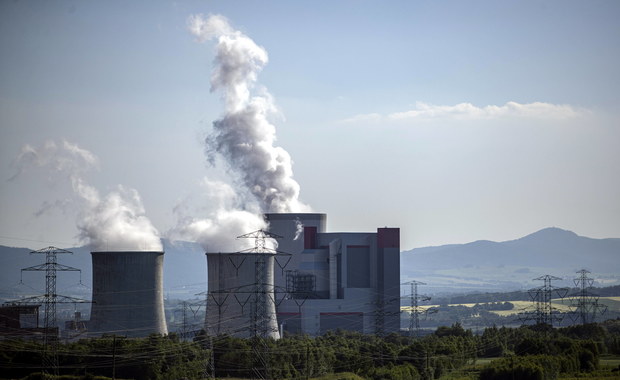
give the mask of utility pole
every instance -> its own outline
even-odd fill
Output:
[[[543,285],[537,288],[530,289],[528,292],[532,301],[535,305],[535,311],[522,313],[520,317],[519,317],[523,322],[531,320],[538,324],[547,324],[552,326],[554,322],[560,322],[562,317],[557,309],[552,306],[552,296],[555,295],[560,298],[564,298],[568,292],[568,288],[559,288],[551,285],[552,281],[562,280],[561,278],[550,275],[545,275],[534,279],[537,281],[543,281]]]
[[[29,252],[32,254],[44,254],[47,261],[43,264],[37,265],[22,269],[22,273],[25,271],[45,271],[46,285],[45,293],[43,297],[43,301],[45,313],[44,318],[43,353],[43,367],[44,371],[51,371],[53,375],[58,375],[59,366],[58,359],[58,346],[59,342],[57,321],[56,318],[56,305],[58,302],[58,296],[56,292],[56,285],[57,271],[76,271],[81,272],[80,269],[58,264],[57,259],[57,254],[73,254],[70,251],[50,246],[39,250]]]
[[[598,304],[599,296],[591,292],[594,283],[594,279],[588,277],[589,271],[585,269],[583,269],[575,273],[579,274],[579,277],[574,279],[575,286],[579,289],[578,293],[571,296],[571,307],[573,310],[573,320],[579,320],[582,325],[595,322],[596,314],[604,314],[607,310],[607,305]]]
[[[281,239],[281,236],[263,230],[262,229],[236,237],[239,238],[249,238],[254,239],[255,247],[252,249],[240,252],[240,254],[247,254],[255,256],[255,272],[254,287],[252,297],[252,311],[251,322],[252,330],[255,341],[253,349],[255,354],[256,362],[254,369],[255,375],[260,379],[271,379],[269,364],[269,349],[267,341],[270,333],[270,322],[277,316],[269,314],[267,303],[272,303],[275,309],[275,300],[270,295],[274,290],[274,284],[267,283],[267,258],[271,256],[288,255],[274,250],[267,247],[266,243],[266,239]]]
[[[182,301],[182,317],[181,336],[181,340],[184,341],[187,339],[188,335],[188,330],[187,313],[188,305],[187,301]]]
[[[410,305],[409,328],[409,336],[411,337],[415,336],[419,338],[420,334],[419,315],[423,313],[427,313],[428,311],[421,308],[419,304],[420,301],[429,301],[431,297],[423,295],[418,295],[418,285],[426,285],[428,284],[418,281],[413,280],[402,284],[405,285],[410,285],[410,292],[409,296],[404,296],[409,299]]]
[[[205,310],[205,320],[204,329],[207,342],[208,357],[206,359],[203,374],[205,379],[212,380],[216,379],[215,368],[215,359],[213,339],[211,332],[211,328],[208,317],[209,309],[207,308],[208,302],[208,298],[210,294],[208,287],[208,278],[206,282],[207,286],[207,291],[203,293],[199,293],[198,295],[204,294],[205,298],[204,300]],[[223,303],[218,303],[215,297],[211,294],[218,307],[218,335],[219,333],[219,325],[221,325],[221,307]],[[194,311],[194,318],[196,313]],[[228,296],[226,294],[226,299]]]
[[[309,344],[306,345],[305,366],[305,379],[308,380],[309,380],[310,373],[309,362]]]
[[[112,379],[114,380],[116,379],[115,374],[116,376],[116,335],[113,335],[113,358],[112,375]]]
[[[386,307],[392,304],[394,302],[399,300],[397,299],[390,299],[386,300],[382,294],[378,294],[375,302],[368,303],[369,305],[373,305],[375,310],[371,315],[374,315],[375,335],[380,337],[385,335],[385,317],[394,315],[397,313],[389,311],[386,311]]]
[[[208,340],[208,348],[210,352],[209,354],[209,358],[207,370],[207,374],[206,378],[209,379],[214,379],[216,378],[215,367],[215,357],[214,350],[213,337],[209,334],[207,338]]]

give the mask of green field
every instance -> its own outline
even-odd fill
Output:
[[[535,311],[535,304],[530,301],[499,301],[500,303],[509,302],[513,304],[514,306],[512,310],[493,310],[491,312],[504,317],[514,315],[522,312]],[[609,311],[620,312],[620,297],[599,297],[599,303],[607,306]],[[562,299],[552,299],[552,306],[562,312],[570,312],[571,310],[570,303],[572,302],[567,298]],[[477,303],[463,303],[459,304],[448,304],[453,307],[457,306],[474,307]],[[436,308],[441,305],[424,305],[419,307],[422,311],[432,308]],[[402,306],[400,311],[410,311],[412,308],[408,306]],[[478,305],[485,305],[482,303]]]
[[[617,372],[612,372],[612,369],[619,368],[620,364],[620,356],[605,356],[600,359],[600,369],[593,373],[585,375],[581,377],[576,377],[573,375],[561,376],[556,380],[581,380],[585,379],[592,380],[603,380],[620,379],[620,374]],[[499,358],[478,358],[476,364],[452,372],[444,375],[437,380],[477,380],[479,372],[484,366]]]

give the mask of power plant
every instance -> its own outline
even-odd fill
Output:
[[[382,334],[399,331],[400,322],[400,232],[398,228],[378,228],[376,232],[326,232],[326,215],[317,213],[267,213],[264,217],[269,224],[269,232],[282,238],[278,240],[278,252],[291,255],[265,254],[267,275],[263,279],[261,294],[267,294],[262,300],[264,305],[255,304],[257,261],[260,255],[249,256],[241,253],[207,253],[209,281],[207,312],[205,326],[211,335],[228,334],[242,337],[251,334],[253,319],[268,321],[269,336],[276,337],[280,335],[276,329],[283,333],[317,336],[335,328],[366,333]]]
[[[268,213],[263,215],[268,227],[239,237],[255,239],[255,248],[237,252],[207,252],[208,282],[205,323],[204,328],[209,336],[224,334],[245,338],[258,336],[277,339],[287,334],[321,335],[331,330],[340,329],[380,335],[400,331],[400,228],[379,228],[374,232],[326,232],[327,216],[321,213]],[[163,278],[164,251],[92,251],[92,299],[90,319],[87,323],[88,335],[96,337],[106,334],[122,335],[128,337],[144,337],[154,333],[164,335],[168,333],[164,305]],[[267,239],[273,239],[277,249],[268,248]]]
[[[152,251],[141,251],[103,252],[91,252],[92,260],[93,286],[91,316],[88,328],[91,335],[111,334],[124,335],[128,337],[144,337],[152,333],[163,334],[168,333],[164,311],[163,296],[163,266],[164,252]]]

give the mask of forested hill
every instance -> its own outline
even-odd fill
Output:
[[[564,279],[553,286],[571,287],[579,269],[588,269],[597,286],[608,286],[620,284],[620,238],[596,239],[580,236],[572,232],[556,228],[547,228],[515,240],[502,242],[478,241],[472,243],[420,248],[401,252],[401,277],[402,281],[415,280],[428,284],[428,292],[463,293],[469,291],[488,292],[527,289],[540,285],[535,279],[547,274]]]
[[[203,251],[199,244],[188,242],[173,242],[163,239],[165,253],[164,258],[164,289],[167,297],[176,298],[191,298],[197,293],[206,291],[206,259]],[[45,287],[45,272],[21,271],[25,268],[45,263],[45,255],[37,254],[31,254],[32,249],[0,246],[0,301],[12,300],[25,296],[43,294]],[[80,269],[82,273],[74,272],[57,272],[57,290],[59,294],[73,296],[90,299],[92,279],[92,260],[88,247],[60,247],[67,249],[72,254],[58,254],[57,263]]]
[[[456,294],[434,297],[432,303],[435,304],[462,304],[487,303],[517,301],[531,301],[531,297],[528,291],[512,291],[510,292],[476,293],[462,294]],[[609,287],[595,288],[589,290],[590,293],[601,297],[620,297],[620,285],[619,285]],[[568,290],[567,294],[571,295],[580,293],[578,288],[573,288]]]

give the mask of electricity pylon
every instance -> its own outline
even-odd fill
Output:
[[[419,304],[420,301],[429,301],[431,297],[423,295],[418,294],[418,285],[426,285],[426,283],[421,282],[413,280],[402,284],[405,285],[410,285],[410,292],[409,296],[405,296],[405,298],[408,298],[410,302],[409,332],[410,337],[414,336],[419,337],[420,333],[419,319],[419,315],[428,313],[428,309],[422,309]]]
[[[571,302],[570,305],[573,310],[573,320],[575,321],[579,320],[581,324],[594,323],[597,314],[604,314],[607,310],[607,305],[598,304],[599,296],[591,292],[594,283],[593,279],[588,277],[589,271],[583,268],[582,270],[578,271],[579,277],[574,279],[574,284],[580,291],[570,297]]]
[[[546,275],[533,279],[537,281],[543,281],[543,285],[537,288],[530,289],[528,292],[532,301],[535,305],[535,311],[522,313],[519,318],[523,321],[533,321],[537,324],[547,324],[552,326],[554,322],[560,322],[562,317],[558,309],[552,306],[552,296],[555,295],[560,298],[564,298],[568,292],[568,288],[559,288],[551,285],[552,281],[562,280],[561,278],[549,275]]]
[[[267,344],[267,339],[270,334],[270,322],[277,316],[269,314],[268,303],[272,303],[275,309],[275,300],[271,297],[270,293],[274,291],[274,283],[267,284],[267,269],[268,257],[273,256],[288,255],[266,247],[266,239],[281,239],[281,236],[263,230],[262,229],[236,237],[239,238],[249,238],[254,239],[255,245],[253,249],[239,252],[241,254],[255,255],[255,280],[253,292],[252,318],[251,319],[253,335],[257,340],[253,348],[256,360],[256,364],[254,367],[254,373],[260,379],[268,379],[271,377],[269,365],[269,348]]]
[[[74,299],[70,297],[60,296],[56,294],[56,272],[61,271],[75,271],[82,272],[78,269],[57,263],[57,254],[73,254],[70,251],[50,246],[39,250],[29,252],[32,254],[45,254],[47,261],[43,264],[37,265],[22,269],[22,272],[27,271],[45,271],[46,277],[46,289],[43,297],[34,297],[27,299],[21,300],[20,303],[31,303],[39,300],[43,301],[45,314],[44,316],[43,355],[43,366],[45,371],[51,370],[54,375],[58,375],[58,336],[56,314],[56,304],[62,302],[86,302],[86,301]]]

